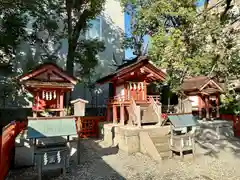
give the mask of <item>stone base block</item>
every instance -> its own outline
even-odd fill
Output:
[[[104,124],[103,128],[104,130],[104,143],[108,146],[114,146],[118,145],[119,149],[120,149],[130,154],[133,153],[140,152],[140,135],[139,137],[140,132],[148,132],[149,134],[154,136],[159,135],[161,136],[166,134],[169,133],[169,127],[153,126],[144,126],[140,128],[136,127],[119,125],[120,124]]]

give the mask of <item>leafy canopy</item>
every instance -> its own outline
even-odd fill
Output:
[[[199,75],[215,76],[226,81],[227,82],[230,77],[240,75],[237,71],[238,67],[240,67],[239,48],[238,44],[239,40],[239,31],[235,28],[233,28],[232,24],[236,18],[227,8],[223,8],[223,12],[217,12],[213,10],[209,10],[207,4],[205,4],[205,9],[197,9],[195,0],[184,0],[180,1],[176,0],[147,0],[143,1],[137,0],[129,1],[123,0],[122,3],[124,7],[131,7],[130,12],[134,12],[132,27],[132,37],[140,37],[140,44],[141,42],[141,38],[145,35],[150,35],[151,47],[150,46],[149,54],[154,62],[159,66],[167,69],[168,77],[167,82],[175,92],[180,92],[180,86],[185,77]],[[133,48],[136,43],[131,36],[127,41]]]

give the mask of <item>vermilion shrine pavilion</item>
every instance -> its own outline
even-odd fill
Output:
[[[219,83],[215,80],[211,78],[204,76],[198,76],[200,77],[188,78],[190,79],[185,79],[182,85],[182,89],[192,102],[193,113],[194,112],[196,112],[199,116],[201,118],[205,117],[206,118],[214,117],[219,118],[219,103],[220,94],[223,93],[223,89]]]
[[[25,87],[34,97],[34,104],[32,108],[34,117],[38,116],[38,113],[42,112],[46,110],[50,112],[55,112],[57,116],[64,116],[64,93],[73,90],[74,86],[77,82],[77,78],[67,75],[63,69],[52,63],[46,63],[41,65],[40,65],[28,73],[20,77],[19,80]]]
[[[119,119],[121,124],[125,124],[125,120],[133,118],[139,119],[145,119],[137,116],[143,116],[143,110],[147,111],[147,107],[152,103],[157,107],[159,100],[159,96],[155,96],[148,94],[147,89],[148,85],[155,81],[164,81],[166,74],[162,70],[158,68],[150,61],[148,57],[142,56],[122,65],[113,73],[97,81],[98,84],[110,83],[112,86],[112,94],[107,105],[107,121],[113,120],[114,123],[118,123]],[[137,106],[141,107],[138,111]],[[155,116],[161,116],[159,114]],[[151,122],[146,120],[145,122]],[[145,118],[146,119],[150,119],[149,118]],[[142,123],[145,121],[143,120]],[[136,112],[139,111],[139,113]]]

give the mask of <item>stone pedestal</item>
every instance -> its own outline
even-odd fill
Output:
[[[34,143],[34,140],[32,139],[27,139],[27,131],[25,131],[25,132],[18,135],[15,139],[15,152],[14,167],[19,168],[21,167],[34,166],[34,160],[35,162],[34,156],[35,148],[34,144],[37,144],[41,143],[46,144],[53,142],[55,143],[58,142],[60,143],[67,142],[67,138],[66,136],[51,138],[45,138],[36,140],[36,142]],[[75,138],[70,136],[70,142],[67,143],[69,156],[70,160],[76,159],[77,155],[77,141],[79,141]],[[69,165],[67,162],[67,167],[69,167]]]
[[[119,149],[120,149],[130,154],[133,153],[140,152],[140,132],[148,132],[149,134],[150,135],[154,136],[158,135],[160,136],[164,135],[169,132],[169,127],[153,126],[148,126],[140,128],[131,126],[125,126],[117,124],[104,124],[103,128],[104,130],[104,141],[107,146],[114,146],[118,145]]]

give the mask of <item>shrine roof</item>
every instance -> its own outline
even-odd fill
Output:
[[[197,126],[199,124],[197,120],[196,120],[192,114],[172,114],[167,116],[169,120],[175,128],[179,128],[188,127]]]
[[[73,88],[73,84],[72,83],[64,82],[51,82],[45,81],[47,82],[42,81],[38,81],[30,80],[28,82],[27,80],[24,84],[29,87],[47,87],[62,88]]]
[[[196,76],[198,77],[194,77],[185,79],[182,85],[182,90],[186,92],[197,91],[203,91],[205,87],[209,84],[215,84],[213,85],[217,88],[213,88],[215,89],[215,92],[221,92],[223,91],[223,87],[213,78],[210,78],[206,76]],[[211,92],[213,90],[212,88]]]
[[[218,89],[214,88],[205,88],[207,89],[203,89],[201,92],[202,94],[206,94],[209,95],[213,94],[217,92],[222,92]]]
[[[77,82],[77,78],[68,74],[65,70],[54,63],[49,62],[47,63],[46,63],[39,65],[33,69],[29,71],[29,72],[18,77],[18,80],[21,82],[31,81],[33,78],[37,76],[46,72],[51,71],[58,76],[62,78],[70,83],[75,85]]]
[[[141,57],[137,57],[131,60],[129,60],[123,64],[119,66],[118,67],[115,72],[108,75],[96,81],[96,82],[100,84],[108,82],[115,77],[120,74],[125,74],[129,73],[135,68],[140,68],[140,67],[145,65],[148,64],[151,66],[151,70],[155,73],[160,75],[162,78],[161,80],[165,79],[166,75],[166,73],[162,70],[155,66],[149,59],[149,57],[145,56],[139,56]]]

